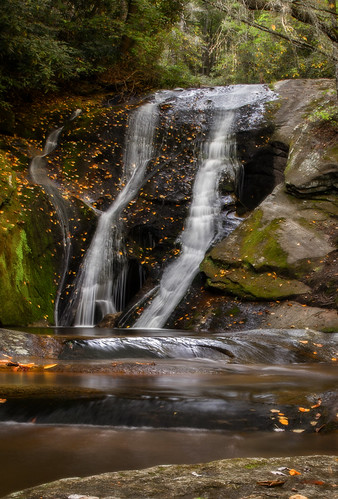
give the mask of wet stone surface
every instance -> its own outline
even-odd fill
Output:
[[[338,468],[337,459],[333,456],[300,457],[278,458],[231,459],[196,465],[181,465],[159,466],[143,470],[109,473],[83,478],[68,478],[8,495],[7,499],[73,499],[95,498],[99,499],[140,498],[175,498],[194,499],[198,498],[211,499],[221,498],[234,499],[290,498],[299,494],[309,499],[320,498],[338,498],[336,480]]]

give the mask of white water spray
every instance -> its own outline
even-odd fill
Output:
[[[33,158],[30,167],[30,172],[33,182],[41,186],[48,196],[56,211],[61,228],[63,244],[63,269],[61,274],[55,301],[54,314],[54,320],[56,325],[58,325],[58,312],[61,292],[64,284],[69,265],[71,245],[69,221],[71,217],[71,208],[68,202],[63,197],[57,184],[49,177],[48,172],[45,166],[45,157],[53,151],[57,147],[58,139],[63,127],[61,127],[52,132],[47,138],[42,154]]]

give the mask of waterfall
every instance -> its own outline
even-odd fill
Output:
[[[121,213],[136,195],[142,184],[147,165],[153,155],[153,139],[158,116],[158,107],[156,103],[147,103],[132,113],[129,120],[124,159],[124,170],[120,185],[121,189],[115,200],[108,210],[100,214],[96,231],[78,274],[70,300],[62,318],[62,325],[70,325],[75,314],[74,326],[92,326],[106,314],[115,313],[123,308],[128,267],[123,240],[123,222],[121,218]]]
[[[45,157],[52,152],[57,146],[59,136],[63,129],[63,126],[50,133],[46,140],[42,155],[38,155],[33,158],[30,167],[30,174],[33,182],[41,186],[48,196],[56,211],[59,221],[62,233],[63,249],[63,257],[62,270],[55,301],[54,314],[54,320],[57,326],[59,322],[59,312],[58,312],[61,293],[68,270],[71,248],[70,228],[69,219],[72,218],[72,209],[69,203],[63,197],[57,184],[49,177],[48,172],[45,166]],[[75,119],[81,112],[78,108],[73,114],[69,120]]]
[[[260,86],[233,86],[228,93],[216,92],[212,95],[219,111],[214,114],[214,124],[211,128],[209,140],[205,143],[194,185],[191,206],[184,230],[180,237],[181,251],[177,259],[169,263],[165,269],[159,285],[158,291],[150,304],[136,321],[133,327],[138,328],[159,328],[164,326],[168,318],[184,296],[199,270],[199,266],[203,259],[215,236],[217,225],[217,219],[221,209],[218,191],[218,183],[222,173],[234,178],[236,166],[235,151],[235,135],[232,130],[237,109],[245,105],[268,98]]]

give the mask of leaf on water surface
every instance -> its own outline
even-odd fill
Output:
[[[256,482],[258,486],[259,485],[262,486],[271,487],[282,486],[285,482],[285,480],[268,480],[264,481],[260,481]]]
[[[55,363],[53,364],[49,364],[42,367],[46,370],[47,369],[49,369],[53,367],[57,366],[57,364]]]

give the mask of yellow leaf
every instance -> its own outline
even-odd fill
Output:
[[[271,27],[272,30],[275,30],[276,28],[275,24],[274,26],[273,24]]]
[[[55,366],[57,366],[57,364],[48,364],[50,365],[46,365],[45,364],[44,369],[49,369]]]
[[[300,407],[297,409],[301,412],[309,412],[310,410],[311,409]]]

